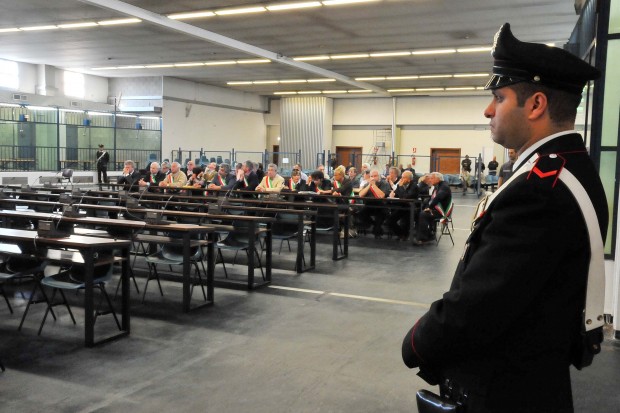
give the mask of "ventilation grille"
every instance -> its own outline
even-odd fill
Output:
[[[28,99],[27,95],[15,94],[13,94],[13,100],[20,101],[27,101]]]

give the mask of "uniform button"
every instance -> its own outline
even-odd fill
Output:
[[[557,155],[555,154],[550,154],[549,157],[552,158],[557,158]]]

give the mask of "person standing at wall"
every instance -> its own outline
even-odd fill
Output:
[[[103,144],[98,144],[99,149],[96,153],[96,165],[98,177],[98,184],[104,183],[108,183],[107,172],[107,168],[109,161],[109,154],[105,149]]]

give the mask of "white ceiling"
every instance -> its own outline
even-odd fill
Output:
[[[521,40],[546,43],[554,42],[559,46],[566,42],[577,20],[572,0],[380,0],[375,2],[285,11],[209,17],[182,21],[215,33],[289,57],[320,55],[490,46],[494,35],[502,23],[510,22],[514,33]],[[306,79],[316,79],[322,76],[277,63],[176,68],[97,70],[91,68],[190,62],[201,62],[256,58],[251,55],[145,21],[138,24],[61,30],[0,33],[0,58],[59,67],[107,77],[169,76],[271,96],[275,91],[340,90],[360,89],[342,82],[247,85],[227,86],[227,81]],[[469,73],[489,73],[492,62],[490,52],[479,52],[305,62],[351,78],[365,77]],[[0,29],[124,18],[125,14],[76,0],[3,0],[0,16]],[[185,0],[173,1],[127,0],[126,3],[163,15],[180,12],[287,3],[306,0],[265,1],[245,0]],[[471,78],[441,78],[366,82],[383,89],[476,86],[484,86],[487,77]]]

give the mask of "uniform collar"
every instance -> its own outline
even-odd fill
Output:
[[[569,130],[556,133],[540,140],[535,143],[523,152],[517,159],[514,163],[512,167],[513,172],[523,165],[539,148],[551,141],[557,138],[565,135],[579,133],[578,131],[574,130]]]

